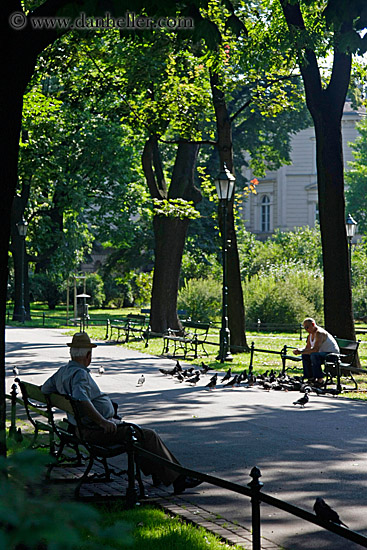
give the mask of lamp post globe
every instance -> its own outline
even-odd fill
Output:
[[[228,245],[227,238],[227,224],[228,204],[232,197],[235,184],[235,177],[228,169],[225,163],[222,169],[218,175],[214,180],[220,204],[222,217],[222,253],[223,275],[222,298],[222,318],[220,334],[220,350],[217,358],[222,363],[226,361],[231,361],[232,357],[230,353],[230,332],[228,324],[228,294],[227,271],[227,249]]]

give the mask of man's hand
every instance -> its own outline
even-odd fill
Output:
[[[294,355],[298,355],[302,353],[302,350],[301,350],[297,348],[298,349],[294,349],[293,352]]]
[[[104,419],[102,423],[100,425],[105,433],[115,433],[117,429],[117,425],[112,421]]]

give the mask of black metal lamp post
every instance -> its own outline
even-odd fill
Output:
[[[351,276],[352,277],[351,261],[352,241],[352,240],[355,235],[356,231],[357,223],[352,217],[349,213],[348,216],[346,220],[346,232],[348,240],[349,252],[349,265]]]
[[[223,168],[214,181],[219,199],[222,212],[222,251],[223,273],[222,308],[222,320],[220,334],[220,350],[217,358],[222,363],[226,361],[231,361],[232,357],[230,353],[230,331],[228,325],[228,297],[227,274],[227,248],[228,244],[227,239],[227,222],[228,204],[233,194],[235,182],[235,178],[232,173],[228,170],[224,163]]]
[[[18,233],[22,240],[21,266],[21,320],[23,324],[25,323],[26,313],[25,309],[24,296],[24,281],[25,259],[25,240],[27,232],[28,225],[22,216],[21,222],[20,220],[17,224]]]

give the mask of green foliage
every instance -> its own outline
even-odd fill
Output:
[[[280,266],[286,263],[293,262],[301,264],[312,270],[322,267],[322,253],[320,232],[318,225],[314,228],[304,227],[297,228],[293,231],[289,231],[283,232],[279,230],[275,231],[273,236],[264,242],[256,240],[253,235],[243,230],[241,231],[239,241],[239,248],[241,268],[241,272],[243,277],[251,276],[260,272],[266,272],[276,266]]]
[[[49,309],[53,310],[62,298],[62,288],[64,281],[61,277],[56,274],[38,273],[31,276],[29,283],[31,295],[33,299],[32,301],[47,302]]]
[[[203,250],[197,249],[195,250],[188,251],[183,254],[181,269],[181,276],[183,283],[191,279],[205,279],[211,277],[216,280],[220,281],[222,277],[222,266],[218,259],[216,254],[205,254]]]
[[[62,501],[47,495],[39,482],[49,457],[32,451],[24,451],[13,455],[9,458],[0,457],[0,547],[9,550],[16,550],[23,548],[30,550],[38,550],[42,548],[53,550],[95,550],[102,548],[106,550],[117,550],[128,547],[132,541],[129,532],[132,528],[125,522],[119,521],[110,526],[104,527],[99,513],[93,508],[79,503]]]
[[[150,303],[152,290],[153,278],[153,271],[149,273],[140,273],[135,277],[134,284],[136,288],[136,292],[134,292],[135,297],[135,301],[137,305],[149,305]]]
[[[296,263],[285,263],[280,266],[274,266],[266,271],[260,272],[247,281],[244,288],[246,315],[249,322],[256,323],[258,319],[265,323],[291,324],[301,322],[304,317],[311,316],[322,322],[323,310],[323,280],[320,270],[306,267]]]
[[[360,135],[355,142],[351,146],[353,150],[355,161],[349,163],[351,168],[345,175],[347,185],[346,194],[347,211],[358,221],[358,233],[367,234],[367,119],[363,119],[357,126]]]
[[[105,303],[106,297],[104,291],[104,285],[102,277],[96,273],[88,273],[86,276],[86,293],[91,296],[88,300],[87,298],[87,303],[95,307],[101,307]]]
[[[161,200],[157,199],[153,199],[154,209],[154,213],[159,216],[170,217],[182,219],[194,219],[200,216],[200,213],[196,210],[192,201],[188,201],[179,198],[177,199]]]
[[[354,313],[356,318],[367,316],[367,237],[363,237],[360,243],[357,244],[352,247],[352,296]]]
[[[218,281],[211,278],[205,279],[192,279],[185,282],[185,286],[179,291],[177,304],[179,309],[186,310],[189,316],[195,321],[208,322],[214,321],[220,316],[222,300],[221,285]]]

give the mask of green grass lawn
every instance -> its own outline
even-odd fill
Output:
[[[104,506],[98,508],[103,514],[107,525],[110,525],[117,521],[125,521],[130,524],[132,531],[132,545],[126,547],[132,550],[181,550],[201,550],[206,549],[219,550],[223,550],[223,547],[229,548],[230,546],[222,542],[218,537],[201,527],[197,527],[183,521],[177,517],[172,517],[161,510],[150,506],[144,506],[130,510],[121,510],[121,507],[115,503],[111,506],[106,507]],[[235,550],[241,547],[230,545]]]

